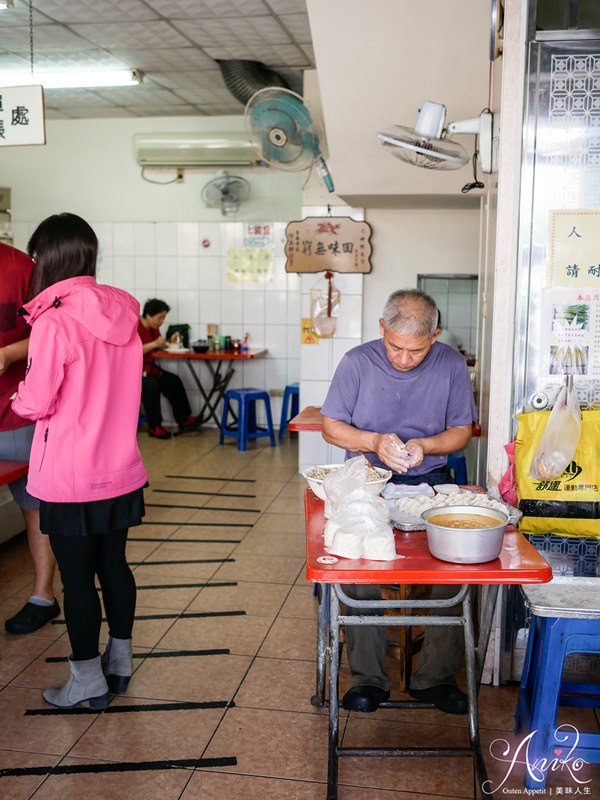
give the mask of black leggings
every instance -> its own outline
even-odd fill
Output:
[[[94,579],[97,574],[102,591],[103,601],[110,634],[116,638],[131,639],[136,602],[136,588],[134,576],[126,560],[125,551],[128,529],[122,529],[105,534],[74,536],[49,534],[50,543],[58,564],[64,589],[64,609],[66,624],[71,646],[73,660],[78,661],[95,658],[98,654],[100,628],[102,619],[102,610]]]

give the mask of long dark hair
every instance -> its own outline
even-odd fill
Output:
[[[30,256],[36,263],[30,294],[34,296],[53,284],[69,278],[83,276],[95,276],[98,247],[98,241],[95,233],[88,223],[80,217],[71,213],[61,213],[49,217],[40,223],[30,238],[27,249]]]

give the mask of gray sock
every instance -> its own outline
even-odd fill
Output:
[[[35,605],[44,606],[48,607],[54,605],[54,599],[50,600],[34,595],[29,597],[29,602]]]

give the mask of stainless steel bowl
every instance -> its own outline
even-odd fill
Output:
[[[426,524],[428,545],[432,555],[441,560],[456,563],[483,563],[497,558],[502,548],[504,534],[508,521],[508,514],[482,506],[443,506],[428,509],[420,515]],[[499,523],[493,527],[477,528],[459,528],[443,526],[430,522],[429,518],[441,514],[451,514],[455,516],[479,514],[497,519]]]

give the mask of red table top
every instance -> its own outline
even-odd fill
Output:
[[[289,421],[288,426],[289,430],[294,431],[322,431],[322,417],[320,407],[312,406],[308,406]],[[481,426],[475,421],[472,425],[472,436],[477,437],[481,435]]]
[[[0,461],[0,485],[4,485],[20,478],[27,474],[28,470],[28,463],[24,462],[10,461]]]
[[[395,530],[396,553],[405,557],[390,561],[355,560],[338,557],[334,564],[322,563],[319,559],[330,558],[323,545],[324,515],[324,503],[307,487],[305,494],[306,531],[307,539],[307,580],[324,583],[393,584],[530,584],[549,582],[552,578],[552,571],[550,566],[539,552],[511,525],[505,533],[503,547],[499,557],[493,561],[481,564],[455,564],[438,560],[430,554],[425,530],[407,532]]]
[[[267,354],[267,349],[254,348],[243,352],[224,351],[201,353],[169,351],[165,350],[153,352],[154,358],[159,358],[193,360],[246,360],[261,357]]]

